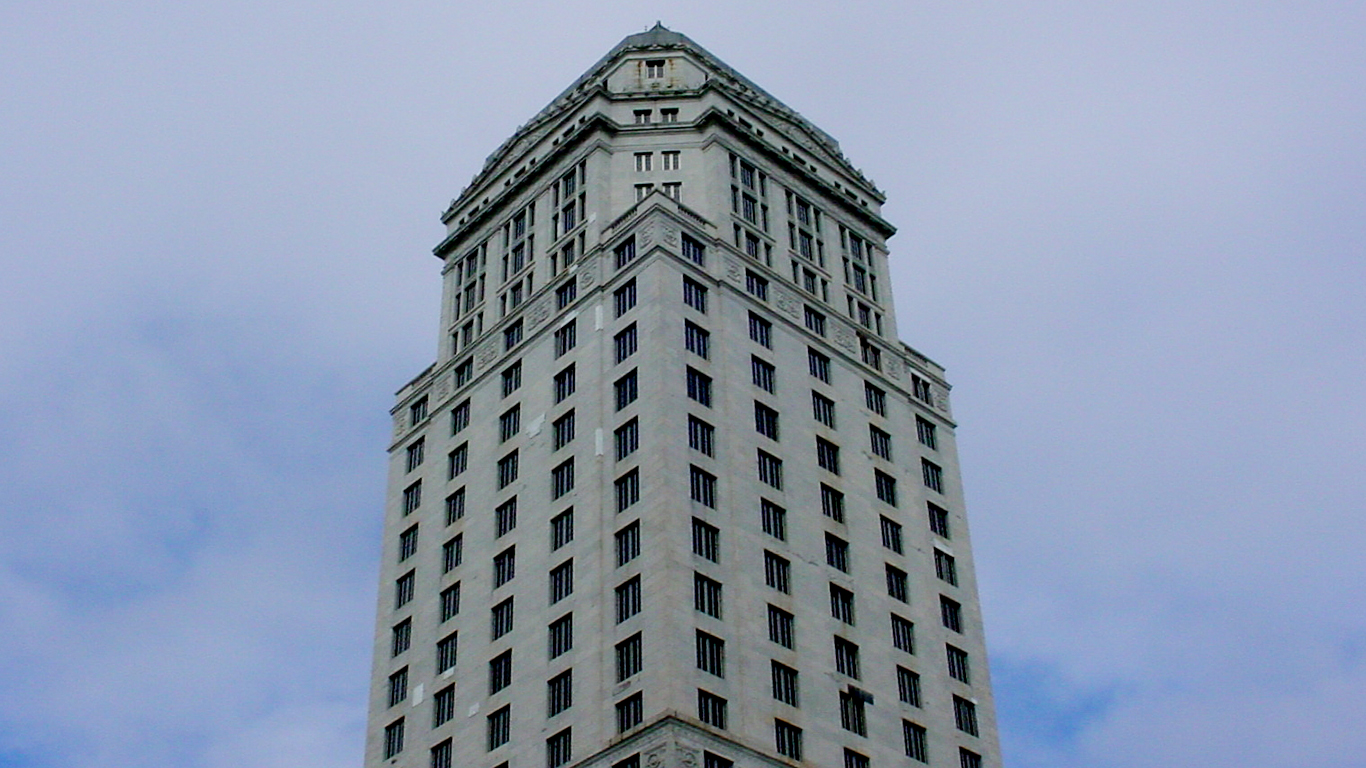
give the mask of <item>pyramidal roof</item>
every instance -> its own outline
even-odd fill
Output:
[[[496,150],[488,156],[481,170],[466,189],[473,187],[495,167],[518,142],[547,120],[580,102],[594,86],[606,79],[612,64],[630,51],[684,50],[712,70],[721,85],[753,106],[770,111],[790,123],[828,153],[831,159],[876,191],[876,186],[845,158],[836,140],[775,97],[715,56],[684,34],[668,29],[658,22],[652,28],[626,37],[552,100],[548,105],[520,127]]]

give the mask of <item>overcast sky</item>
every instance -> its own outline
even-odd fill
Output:
[[[0,9],[0,768],[345,768],[361,763],[391,394],[435,357],[441,212],[500,142],[623,37],[662,18],[831,133],[889,197],[894,290],[904,340],[949,367],[1007,763],[1011,768],[1366,766],[1366,408],[1366,6],[1350,2],[747,3],[472,3],[255,0],[177,3],[7,0]]]

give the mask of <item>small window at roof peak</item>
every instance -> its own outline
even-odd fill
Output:
[[[655,60],[647,60],[645,63],[647,77],[652,79],[664,77],[665,60],[661,59]]]

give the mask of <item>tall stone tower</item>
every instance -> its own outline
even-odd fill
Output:
[[[625,39],[496,150],[443,217],[448,234],[436,248],[444,283],[437,360],[397,393],[365,765],[428,768],[883,766],[1000,766],[996,725],[946,383],[940,366],[897,340],[881,192],[844,158],[835,140],[683,35],[659,26]]]

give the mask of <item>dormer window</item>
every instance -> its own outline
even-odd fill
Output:
[[[665,60],[647,60],[645,64],[647,78],[655,79],[664,77]]]
[[[652,121],[652,110],[634,110],[634,120],[635,124],[650,124]]]
[[[661,121],[664,123],[677,123],[679,110],[675,108],[671,109],[668,108],[660,110],[661,116]]]

